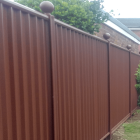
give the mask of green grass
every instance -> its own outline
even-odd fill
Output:
[[[125,131],[125,136],[126,134],[125,138],[128,140],[140,140],[140,122],[136,121],[137,122],[129,123],[131,124],[127,123],[123,124]]]
[[[137,110],[137,114],[139,114],[140,112],[140,110]]]

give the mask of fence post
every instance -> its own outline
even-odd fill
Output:
[[[131,45],[127,45],[127,49],[129,50],[129,108],[130,118],[132,114],[131,103]]]
[[[105,139],[107,140],[110,140],[112,135],[111,128],[111,116],[110,103],[111,102],[110,99],[111,101],[110,96],[110,59],[111,61],[110,56],[110,41],[108,39],[110,38],[110,34],[109,33],[105,33],[103,36],[105,40],[106,39],[108,42],[108,47],[107,45],[108,51],[108,110],[109,108],[108,113],[109,111],[108,120],[109,124],[108,125],[109,136]]]
[[[58,140],[59,138],[59,122],[57,120],[59,111],[58,113],[58,95],[57,78],[57,57],[56,57],[57,55],[56,48],[57,50],[56,45],[56,32],[54,16],[50,14],[54,9],[54,5],[51,2],[47,1],[43,1],[42,3],[41,1],[40,7],[43,12],[49,17],[49,22],[50,38],[50,43],[51,59],[51,65],[50,63],[52,71],[51,73],[52,81],[51,80],[52,86],[52,92],[53,108],[50,109],[53,109],[53,126],[52,126],[54,131],[52,135],[53,135],[53,140]]]

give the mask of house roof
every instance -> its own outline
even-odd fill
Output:
[[[125,32],[130,35],[126,35],[124,32],[123,34],[127,36],[129,36],[129,39],[131,35],[132,36],[131,39],[134,38],[136,38],[134,39],[132,40],[135,40],[136,39],[136,41],[137,39],[140,44],[140,37],[138,37],[135,33],[128,29],[129,28],[125,26],[127,25],[125,25],[121,22],[119,22],[121,21],[115,18],[113,18],[110,14],[109,19],[110,23],[111,22],[120,28]],[[105,13],[105,12],[103,9],[102,11]],[[108,25],[110,26],[109,23]]]
[[[122,23],[129,28],[140,28],[140,18],[117,18],[117,20],[118,20]]]
[[[118,20],[119,19],[113,18],[111,15],[109,19],[109,20],[115,24],[128,33],[139,41],[140,41],[140,37],[138,37],[135,33],[128,29],[129,28],[125,26],[127,25],[125,25]]]
[[[127,25],[125,25],[118,20],[119,19],[114,18],[111,16],[110,15],[109,20],[120,28],[126,32],[139,41],[140,41],[140,37],[138,37],[135,33],[128,29],[129,28],[125,26]],[[105,12],[104,10],[103,12]]]

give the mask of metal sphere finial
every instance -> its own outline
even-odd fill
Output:
[[[54,9],[54,5],[49,1],[44,1],[40,3],[40,7],[43,12],[46,13],[51,13]]]
[[[127,45],[127,49],[130,50],[131,49],[131,45]]]
[[[106,33],[103,35],[104,39],[108,40],[110,38],[110,34],[108,33]]]

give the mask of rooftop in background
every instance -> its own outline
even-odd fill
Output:
[[[139,37],[133,32],[124,24],[119,20],[111,16],[110,15],[108,23],[107,21],[106,24],[115,29],[126,36],[130,38],[134,41],[136,41],[139,45],[140,43],[140,37]],[[104,10],[101,11],[106,12]],[[114,25],[112,25],[113,22]],[[109,22],[110,21],[110,24]]]
[[[111,15],[109,19],[109,20],[115,24],[122,29],[135,38],[139,41],[140,41],[140,37],[138,37],[135,33],[128,29],[128,27],[119,20],[115,18],[114,19]]]
[[[117,20],[118,20],[122,23],[129,28],[140,28],[140,18],[117,18]]]

